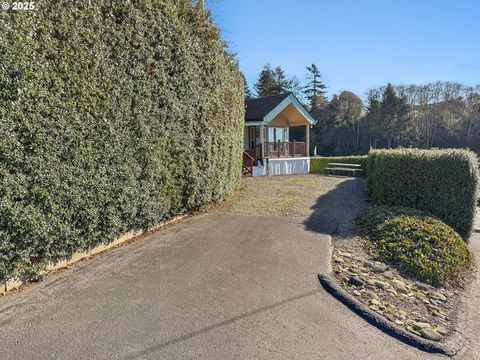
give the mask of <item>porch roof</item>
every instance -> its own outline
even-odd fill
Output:
[[[246,103],[245,126],[260,125],[267,125],[269,124],[283,126],[290,126],[310,124],[316,124],[315,120],[292,93],[287,93],[247,100]]]

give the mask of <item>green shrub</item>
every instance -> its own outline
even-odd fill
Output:
[[[469,266],[471,262],[471,257],[468,247],[459,235],[450,227],[438,219],[427,216],[401,215],[388,218],[385,222],[377,226],[375,233],[370,244],[373,252],[379,260],[389,263],[398,268],[402,273],[434,286],[441,285]]]
[[[23,273],[31,277],[49,261],[70,257],[73,252],[109,242],[129,230],[150,228],[164,220],[224,197],[239,185],[240,177],[244,113],[243,82],[235,60],[225,50],[225,46],[208,14],[198,11],[186,0],[105,1],[38,0],[34,11],[4,11],[0,13],[1,40],[0,45],[0,280],[5,280],[27,267]]]
[[[452,227],[466,240],[471,233],[475,212],[478,183],[478,161],[476,155],[471,151],[457,149],[435,150],[403,149],[393,150],[374,150],[369,152],[367,164],[368,186],[371,197],[380,204],[405,206],[425,210],[441,219]]]
[[[397,206],[389,206],[377,205],[372,207],[368,210],[362,213],[358,216],[356,220],[362,231],[369,235],[373,236],[377,236],[379,227],[381,225],[391,218],[396,217],[403,215],[418,216],[425,216],[429,214],[425,212],[420,210],[405,207]]]
[[[359,176],[365,176],[365,172],[367,165],[367,156],[339,156],[337,157],[312,157],[310,160],[310,173],[319,174],[325,174],[329,173],[325,169],[327,168],[329,163],[336,163],[357,164],[362,165],[362,172],[357,172],[356,175]]]

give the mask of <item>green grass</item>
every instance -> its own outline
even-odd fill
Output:
[[[363,171],[355,173],[356,176],[365,176],[366,174],[367,156],[338,156],[336,157],[315,157],[310,159],[310,173],[317,174],[327,174],[326,168],[327,168],[329,163],[337,163],[354,164],[358,164],[362,166]]]

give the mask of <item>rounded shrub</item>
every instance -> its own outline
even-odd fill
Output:
[[[359,215],[356,220],[358,224],[361,228],[367,235],[371,235],[375,236],[378,231],[378,227],[390,218],[395,217],[402,215],[413,215],[415,216],[430,215],[424,211],[419,210],[411,208],[399,206],[391,206],[377,205],[372,207],[368,210]]]
[[[401,215],[389,217],[382,223],[376,226],[370,245],[372,251],[378,259],[394,266],[402,273],[434,286],[438,286],[453,278],[462,270],[466,269],[471,264],[471,255],[467,246],[460,236],[449,226],[438,219],[423,215]]]

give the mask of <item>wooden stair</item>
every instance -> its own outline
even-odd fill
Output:
[[[245,151],[243,151],[243,156],[242,171],[242,175],[247,176],[253,176],[253,167],[255,164],[255,160],[250,154]]]

